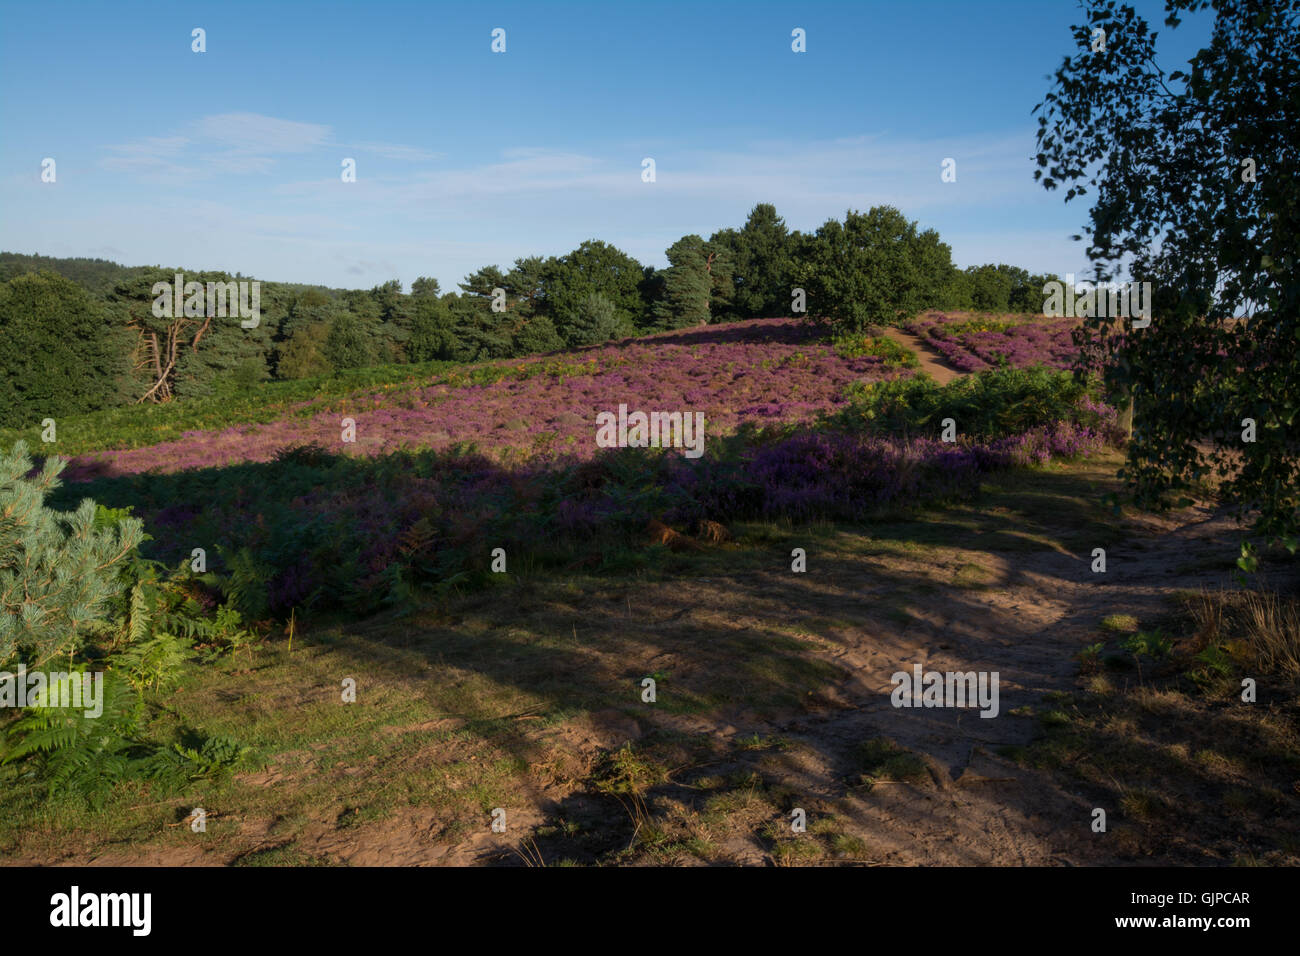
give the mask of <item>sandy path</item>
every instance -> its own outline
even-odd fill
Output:
[[[946,384],[964,374],[948,364],[942,355],[921,337],[894,327],[886,327],[883,332],[886,337],[912,351],[920,362],[921,370],[927,373],[939,384]]]

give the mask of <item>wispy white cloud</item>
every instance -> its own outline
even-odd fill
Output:
[[[325,125],[287,120],[258,114],[237,112],[208,116],[194,122],[194,138],[205,142],[223,145],[232,152],[249,153],[259,155],[304,152],[328,143],[331,137],[331,128]]]
[[[366,182],[367,200],[416,214],[423,205],[477,201],[485,198],[565,193],[576,203],[642,199],[651,194],[661,201],[737,202],[771,200],[823,210],[822,219],[852,205],[867,206],[888,201],[909,209],[995,204],[1024,191],[1030,175],[1024,137],[979,141],[900,142],[863,137],[857,139],[799,143],[753,143],[727,150],[675,151],[669,146],[657,152],[655,183],[643,183],[640,152],[616,156],[527,147],[504,150],[499,160],[460,168],[365,176],[359,165],[359,183]],[[332,177],[280,185],[279,194],[306,196],[325,201],[339,197],[338,180]],[[949,156],[957,160],[956,183],[940,182],[941,161]]]
[[[353,148],[360,151],[377,155],[383,158],[397,161],[412,162],[423,162],[432,161],[442,158],[445,154],[405,145],[379,142],[364,142],[355,144]]]
[[[194,170],[180,159],[186,147],[191,143],[190,138],[183,136],[148,137],[134,142],[107,147],[110,154],[101,161],[100,166],[112,172],[129,174],[156,181],[164,181],[176,183],[185,182],[194,178]]]
[[[195,120],[173,136],[151,137],[109,146],[100,166],[110,171],[135,176],[147,182],[176,185],[198,181],[222,174],[267,174],[274,170],[281,158],[331,149],[342,155],[344,150],[357,151],[400,162],[431,162],[441,155],[418,147],[386,142],[361,142],[346,147],[335,141],[332,126],[289,120],[254,113],[236,112],[212,115]]]
[[[739,225],[755,202],[773,202],[792,228],[811,229],[849,209],[892,203],[924,225],[937,227],[960,261],[1012,261],[1027,267],[1073,259],[1068,242],[1043,236],[1041,212],[1052,201],[1032,185],[1032,130],[981,138],[911,139],[886,133],[819,140],[749,140],[691,148],[662,137],[650,145],[614,141],[569,149],[519,143],[493,155],[452,165],[447,156],[416,146],[373,140],[346,142],[333,127],[248,113],[225,113],[202,118],[165,136],[145,138],[109,148],[101,164],[112,171],[179,187],[152,199],[145,221],[165,221],[178,210],[201,211],[205,244],[227,249],[222,261],[243,260],[256,248],[271,263],[298,264],[274,277],[329,283],[345,272],[365,283],[432,273],[447,286],[489,261],[506,265],[522,254],[561,254],[593,236],[616,243],[643,261],[663,265],[663,250],[683,234]],[[243,181],[222,184],[222,207],[206,204],[213,194],[202,181],[242,173]],[[343,184],[337,172],[342,156],[356,156],[358,181]],[[957,162],[957,182],[941,182],[941,162],[950,156]],[[657,182],[642,182],[642,158],[656,159]],[[168,257],[154,240],[146,260]],[[985,224],[997,226],[997,238],[984,241]]]
[[[274,155],[304,151],[328,140],[329,127],[282,120],[253,114],[233,113],[205,117],[190,124],[177,134],[165,137],[151,137],[106,147],[107,154],[99,164],[111,172],[130,175],[147,182],[171,185],[183,185],[221,174],[240,173],[266,173],[275,167]]]
[[[180,153],[191,140],[187,137],[178,135],[166,137],[148,137],[133,143],[109,147],[123,156],[174,156]]]

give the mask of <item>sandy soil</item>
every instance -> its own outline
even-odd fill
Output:
[[[946,384],[964,374],[949,364],[940,352],[919,336],[895,327],[884,327],[884,336],[909,349],[916,355],[920,363],[920,370],[928,374],[939,384]]]

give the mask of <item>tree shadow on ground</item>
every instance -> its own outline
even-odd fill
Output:
[[[410,617],[335,623],[358,636],[331,649],[341,667],[427,703],[427,719],[456,718],[460,737],[440,745],[438,760],[455,760],[457,751],[496,754],[526,770],[486,786],[481,799],[543,821],[528,834],[543,861],[631,859],[759,862],[804,859],[780,827],[796,807],[824,824],[817,862],[902,863],[1114,863],[1150,855],[1167,862],[1222,862],[1230,835],[1212,817],[1215,794],[1233,793],[1244,814],[1297,806],[1285,761],[1232,776],[1191,749],[1170,758],[1182,713],[1158,735],[1127,734],[1128,704],[1116,724],[1065,717],[1081,744],[1062,762],[1015,759],[1044,736],[1044,716],[1079,690],[1079,652],[1096,640],[1102,616],[1128,612],[1147,622],[1165,610],[1172,587],[1229,584],[1227,567],[1178,568],[1222,552],[1226,533],[1212,516],[1185,516],[1155,535],[1102,509],[1099,494],[1113,485],[1098,468],[996,474],[978,501],[853,524],[752,523],[736,527],[740,541],[671,553],[646,541],[643,563],[599,559],[592,568],[505,575],[496,587],[436,601]],[[969,707],[894,707],[892,675],[927,670],[999,674],[999,715],[986,719]],[[255,505],[278,485],[274,465],[222,470]],[[863,746],[881,740],[915,759],[900,780],[863,761]],[[194,475],[149,476],[154,501],[198,500]],[[1180,838],[1151,848],[1176,817],[1162,811],[1194,793],[1197,811]],[[142,479],[97,483],[95,497],[112,506],[129,504]],[[1127,825],[1109,842],[1089,829],[1094,807],[1117,809]],[[484,862],[523,861],[516,835],[481,847]],[[1245,853],[1276,853],[1283,839],[1251,824]],[[1093,547],[1106,548],[1109,569],[1101,576],[1091,568]],[[791,571],[791,550],[805,548],[807,571]],[[1215,710],[1223,727],[1236,727],[1239,715]],[[1119,761],[1097,759],[1096,749],[1125,753]],[[643,700],[646,679],[655,681],[655,702]],[[1142,769],[1166,768],[1154,784]]]
[[[1139,538],[1082,497],[1085,486],[1076,477],[1040,473],[1002,492],[1021,503],[1021,511],[961,507],[858,528],[785,528],[771,542],[683,557],[659,573],[630,581],[583,574],[562,582],[534,581],[456,602],[443,624],[425,624],[398,649],[379,642],[366,651],[400,674],[418,657],[473,671],[536,698],[543,711],[577,716],[561,744],[600,760],[627,747],[639,760],[675,768],[668,778],[616,793],[597,773],[506,797],[534,804],[548,822],[532,845],[545,861],[626,859],[631,844],[653,859],[694,858],[762,862],[786,845],[774,828],[796,805],[830,820],[867,846],[859,862],[1028,863],[1113,863],[1153,857],[1168,862],[1223,862],[1233,825],[1214,817],[1214,795],[1230,788],[1243,808],[1296,804],[1285,791],[1287,767],[1230,781],[1189,756],[1169,759],[1167,747],[1108,726],[1071,728],[1090,742],[1076,759],[1104,768],[1079,782],[1067,766],[1025,764],[1008,756],[1052,732],[1043,722],[1060,698],[1079,693],[1079,652],[1097,637],[1100,617],[1122,611],[1149,620],[1167,604],[1170,564],[1217,551],[1224,538],[1199,537],[1204,521],[1185,521],[1164,545]],[[927,670],[997,672],[1001,681],[999,715],[985,720],[970,708],[894,708],[890,675],[917,664]],[[1132,797],[1149,766],[1166,767],[1158,806],[1178,806],[1183,794],[1198,793],[1197,812],[1177,840],[1158,839],[1160,815]],[[915,756],[924,772],[906,780],[864,778],[862,744],[880,738]],[[530,764],[556,744],[517,724],[494,735],[494,742]],[[1099,583],[1086,545],[1099,540],[1110,546],[1111,577]],[[1123,821],[1109,842],[1089,828],[1097,806]],[[1181,586],[1230,584],[1225,567],[1178,578]],[[692,851],[692,813],[698,828],[714,829],[713,851]],[[808,572],[790,573],[787,545],[804,542]],[[957,573],[976,555],[992,577],[974,582]],[[716,810],[741,792],[760,813]],[[1261,826],[1247,840],[1260,853],[1276,850]],[[641,701],[641,679],[657,675],[656,703]],[[1126,749],[1122,759],[1095,760],[1088,748]],[[490,860],[521,863],[527,858],[501,849]]]

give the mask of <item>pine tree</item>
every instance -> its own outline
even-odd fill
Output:
[[[563,327],[565,340],[568,345],[578,347],[603,343],[625,331],[629,331],[621,321],[612,302],[598,294],[590,294],[583,298],[569,315]]]
[[[512,355],[512,327],[514,320],[508,311],[498,313],[491,310],[491,296],[469,294],[447,298],[446,302],[452,318],[452,330],[450,353],[445,357],[459,361],[488,360]]]
[[[101,618],[105,604],[115,593],[119,566],[143,540],[140,520],[126,517],[110,528],[95,528],[96,504],[90,499],[83,500],[75,512],[58,512],[45,506],[46,496],[60,486],[59,476],[67,461],[56,457],[47,458],[39,474],[28,477],[34,467],[25,443],[18,441],[8,453],[0,453],[0,667],[19,657],[35,668],[58,656],[74,654],[87,627]]]
[[[772,204],[760,203],[752,209],[742,230],[726,229],[711,236],[710,245],[729,254],[734,268],[734,303],[727,311],[730,318],[745,319],[789,314],[791,302],[793,241],[788,229]],[[715,317],[721,313],[720,303],[715,301],[713,312]]]
[[[687,235],[675,243],[665,252],[671,266],[663,274],[663,298],[655,304],[654,313],[657,327],[663,329],[675,329],[691,327],[709,322],[711,285],[708,256],[705,241],[699,235]]]
[[[410,298],[402,294],[400,280],[391,280],[372,289],[369,294],[377,311],[379,321],[370,327],[371,339],[371,351],[375,360],[380,364],[396,363],[405,360],[407,346],[411,337],[412,319],[412,304]]]
[[[237,311],[242,298],[233,303],[223,297],[227,315],[215,314],[207,300],[197,314],[154,315],[153,287],[158,282],[173,284],[175,273],[182,273],[186,284],[197,283],[207,291],[208,283],[227,284],[240,281],[227,273],[153,269],[117,285],[111,299],[122,304],[129,314],[128,326],[136,340],[134,345],[136,400],[163,403],[174,399],[208,395],[219,380],[234,378],[251,363],[259,363],[264,375],[266,357],[276,336],[278,319],[274,321],[259,308],[258,325],[246,329]]]
[[[510,308],[515,315],[527,318],[544,313],[546,304],[547,263],[540,256],[517,258],[513,267],[504,279],[504,287],[511,301]]]

